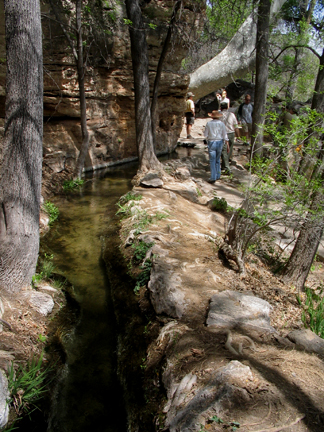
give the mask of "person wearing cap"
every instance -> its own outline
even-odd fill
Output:
[[[187,138],[192,138],[191,133],[192,125],[194,124],[195,116],[195,105],[193,101],[194,94],[190,91],[187,95],[186,108],[185,116],[186,118],[186,122]]]
[[[223,146],[225,141],[229,152],[228,137],[224,123],[220,120],[222,117],[222,113],[216,110],[211,111],[208,115],[213,119],[207,123],[205,128],[204,135],[207,139],[208,148],[210,164],[210,169],[211,173],[210,178],[208,181],[209,183],[213,183],[220,178],[221,174],[221,168],[220,163]]]

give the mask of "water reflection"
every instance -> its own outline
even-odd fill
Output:
[[[116,346],[114,314],[109,294],[109,288],[104,266],[101,260],[101,236],[113,236],[116,232],[116,203],[120,196],[131,189],[131,180],[136,171],[136,165],[128,165],[122,167],[100,171],[100,179],[88,178],[81,191],[62,197],[56,197],[53,201],[60,209],[60,218],[46,239],[46,247],[49,253],[53,253],[56,269],[67,277],[74,287],[76,297],[81,307],[81,319],[73,335],[66,339],[67,364],[55,397],[56,402],[48,431],[70,432],[79,431],[122,432],[126,431],[126,417],[122,407],[122,398],[116,375],[116,359],[115,352]]]

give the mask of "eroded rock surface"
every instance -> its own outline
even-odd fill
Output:
[[[152,336],[147,351],[144,376],[147,400],[155,400],[159,391],[168,398],[162,398],[155,417],[155,430],[183,431],[222,430],[222,425],[229,430],[238,422],[242,430],[271,430],[275,427],[298,432],[322,432],[323,424],[308,413],[313,408],[320,417],[324,407],[321,388],[324,380],[318,373],[322,366],[321,358],[293,349],[293,344],[285,337],[290,330],[284,320],[285,314],[298,315],[300,310],[294,293],[266,270],[261,261],[254,256],[247,262],[247,276],[241,280],[233,262],[223,263],[218,257],[218,245],[223,236],[226,222],[226,213],[213,212],[206,204],[215,196],[225,197],[230,201],[241,200],[240,193],[231,192],[231,186],[222,179],[212,187],[206,182],[208,174],[199,176],[197,171],[204,168],[204,158],[189,162],[183,160],[168,164],[170,175],[163,176],[163,187],[155,190],[137,187],[133,190],[142,196],[130,218],[123,221],[123,237],[132,239],[129,243],[122,238],[126,254],[131,252],[129,245],[140,240],[153,245],[149,255],[152,267],[148,288],[142,287],[139,294],[139,302],[144,314],[151,313],[157,318],[154,323],[151,315],[144,334]],[[140,233],[131,230],[137,216],[145,213],[152,217],[152,224]],[[167,216],[161,220],[153,216],[162,212]],[[294,326],[298,327],[300,320],[295,319]],[[196,176],[187,178],[188,171]],[[223,423],[216,423],[219,418]]]
[[[211,298],[208,316],[206,323],[209,328],[221,329],[250,328],[260,331],[275,332],[274,328],[270,326],[270,314],[272,307],[268,302],[252,295],[247,295],[234,291],[223,291],[223,292],[216,294]]]

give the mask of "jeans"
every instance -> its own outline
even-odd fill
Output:
[[[221,168],[220,163],[222,150],[224,142],[224,140],[218,140],[216,141],[208,141],[208,148],[210,164],[210,169],[211,173],[210,180],[215,181],[219,179],[221,175]]]

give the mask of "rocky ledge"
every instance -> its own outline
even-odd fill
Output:
[[[128,403],[129,430],[184,432],[189,431],[282,431],[322,431],[324,422],[322,389],[324,382],[322,367],[323,341],[311,332],[302,330],[301,315],[302,310],[292,289],[282,284],[279,280],[256,255],[250,254],[246,260],[247,276],[240,280],[235,263],[223,261],[218,252],[218,246],[223,235],[227,219],[226,214],[213,212],[207,203],[226,190],[232,190],[233,202],[238,200],[240,193],[226,181],[222,180],[213,185],[207,184],[207,175],[191,177],[194,170],[208,163],[205,157],[199,160],[170,162],[167,169],[172,175],[157,173],[159,180],[156,184],[136,186],[123,204],[123,215],[120,236],[120,247],[133,278],[127,289],[118,291],[119,300],[127,312],[127,325],[122,323],[126,333],[119,338],[120,376],[129,393],[133,391],[130,376],[137,376],[132,382],[138,395],[136,404]],[[124,360],[131,357],[137,358],[138,364],[127,367]],[[119,324],[122,318],[122,307],[119,307]]]

